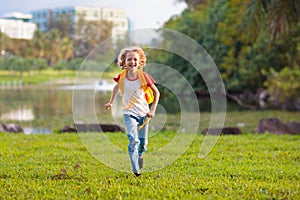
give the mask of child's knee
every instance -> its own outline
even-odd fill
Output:
[[[130,141],[129,145],[128,146],[128,152],[133,152],[138,149],[139,143],[139,142]]]

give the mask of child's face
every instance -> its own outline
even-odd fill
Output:
[[[129,52],[126,54],[125,65],[127,69],[127,70],[131,71],[136,72],[139,66],[140,58],[139,59],[139,54],[136,52]]]

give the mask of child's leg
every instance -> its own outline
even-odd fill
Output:
[[[144,125],[142,129],[138,132],[140,143],[139,142],[138,153],[139,154],[138,163],[141,170],[143,167],[144,159],[143,157],[147,149],[146,146],[148,143],[148,123]],[[144,122],[146,119],[146,117],[142,117],[140,121],[139,126],[144,123]]]
[[[132,167],[133,174],[134,173],[139,173],[140,169],[138,162],[138,147],[140,142],[139,141],[135,142],[136,135],[138,134],[137,131],[138,124],[137,120],[131,117],[130,115],[124,114],[124,121],[126,126],[127,136],[129,140],[128,149],[128,151]]]
[[[147,149],[146,147],[148,143],[148,122],[139,132],[138,130],[138,135],[140,142],[138,150],[138,152],[140,156],[144,155]],[[139,125],[143,123],[146,119],[146,117],[142,117],[144,118],[140,121]]]

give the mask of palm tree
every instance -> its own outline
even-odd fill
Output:
[[[74,45],[74,41],[67,36],[63,37],[62,37],[58,47],[59,48],[58,51],[58,57],[59,61],[61,59],[68,60],[72,58],[73,57]]]
[[[51,29],[50,32],[48,32],[47,31],[44,43],[45,41],[45,57],[48,62],[49,66],[53,66],[59,59],[58,58],[59,48],[59,44],[61,40],[61,33],[56,29]]]
[[[34,35],[32,42],[34,50],[34,54],[36,58],[43,58],[45,55],[45,44],[44,39],[45,41],[45,35],[42,31],[38,30],[37,30]]]
[[[12,42],[10,38],[5,34],[0,31],[0,49],[1,55],[4,55],[7,50],[8,50],[11,45]]]
[[[276,40],[282,37],[293,33],[297,24],[299,23],[300,5],[299,0],[249,0],[246,7],[246,24],[253,30],[257,30],[256,33],[260,32],[263,28],[267,27],[268,31],[270,34],[271,38]]]

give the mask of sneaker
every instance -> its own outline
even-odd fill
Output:
[[[141,173],[134,173],[135,177],[138,177],[142,175]]]
[[[142,155],[140,156],[139,156],[138,160],[139,168],[142,169],[143,167],[143,155]]]

